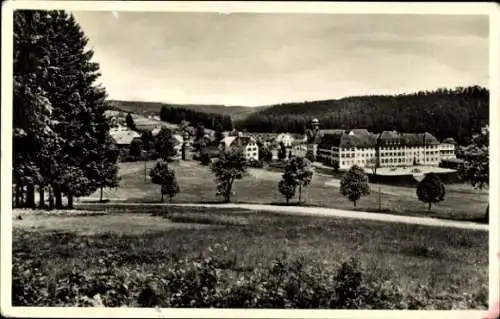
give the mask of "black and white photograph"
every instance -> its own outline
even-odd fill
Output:
[[[463,318],[498,318],[498,226],[498,170],[490,176],[490,162],[498,166],[498,70],[499,8],[492,4],[376,4],[238,2],[170,2],[98,1],[13,1],[2,14],[2,313],[41,316],[33,308],[80,317],[91,313],[102,316],[113,309],[142,316],[171,307],[162,314],[201,317],[234,317],[309,317],[307,310],[320,310],[323,317],[335,317],[338,310],[346,317],[360,316],[356,310],[391,310],[385,318],[406,310],[447,310],[436,317],[462,318],[456,310],[467,311]]]

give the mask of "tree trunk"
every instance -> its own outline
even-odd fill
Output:
[[[18,207],[20,206],[20,187],[17,183],[15,189],[15,206]]]
[[[357,202],[355,201],[353,201],[354,207],[356,207]]]
[[[289,205],[289,198],[286,198],[286,204]]]
[[[229,203],[231,199],[231,195],[232,185],[233,181],[230,181],[227,186],[226,193],[226,203]]]
[[[67,196],[68,201],[67,208],[69,209],[73,209],[74,205],[73,204],[73,195],[70,191]]]
[[[24,186],[21,186],[20,189],[20,205],[21,207],[25,207],[26,205],[26,190]]]
[[[162,190],[161,195],[161,201],[163,204],[164,200],[164,194]]]
[[[34,185],[31,184],[27,186],[27,199],[26,206],[29,208],[35,208],[35,190]]]
[[[55,200],[55,208],[57,209],[61,209],[62,207],[62,193],[59,186],[56,186],[54,190]]]
[[[101,185],[100,190],[100,202],[103,202],[103,188]]]
[[[54,198],[53,194],[52,187],[49,186],[49,199],[48,197],[49,204],[49,208],[52,209],[54,208]]]
[[[428,211],[432,210],[431,209],[431,207],[432,203],[430,201],[428,204]]]
[[[299,184],[299,206],[301,203],[301,194],[302,188],[301,184]]]
[[[44,188],[43,186],[39,186],[39,198],[40,196],[39,202],[39,206],[40,208],[44,208],[46,207],[45,202],[45,195]]]

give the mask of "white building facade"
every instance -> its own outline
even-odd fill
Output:
[[[338,165],[339,169],[345,170],[354,165],[362,167],[376,166],[381,167],[407,167],[415,165],[438,166],[442,159],[455,158],[455,154],[454,145],[450,143],[439,143],[435,137],[428,133],[409,134],[386,131],[380,134],[375,134],[364,132],[354,132],[354,131],[335,134],[326,134],[322,136],[322,140],[317,147],[317,160],[321,161],[333,166]]]
[[[244,155],[246,160],[259,160],[259,149],[256,141],[253,137],[235,136],[226,136],[221,142],[219,148],[222,150],[233,147],[242,147]]]

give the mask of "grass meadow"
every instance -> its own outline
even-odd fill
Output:
[[[180,260],[213,258],[219,261],[215,275],[228,278],[220,288],[228,295],[235,295],[234,286],[243,278],[272,265],[277,258],[286,263],[301,260],[319,265],[325,274],[335,273],[342,262],[354,258],[362,264],[365,279],[387,282],[396,287],[403,295],[422,300],[412,308],[446,309],[457,308],[486,308],[488,276],[488,232],[335,218],[328,217],[288,216],[264,212],[202,208],[170,207],[105,207],[91,206],[95,213],[81,214],[21,214],[23,219],[13,218],[13,251],[14,303],[20,305],[79,305],[75,298],[92,287],[89,297],[98,292],[105,297],[104,304],[110,306],[136,306],[150,278],[162,278],[168,274],[170,283],[175,282],[194,289],[191,281],[186,285],[186,278],[180,279],[173,270]],[[175,288],[179,294],[189,288]],[[346,305],[344,301],[342,308],[363,307]],[[177,300],[166,305],[184,304]],[[229,303],[245,307],[233,300]],[[327,282],[318,279],[316,284]]]
[[[432,210],[428,213],[426,204],[418,201],[415,188],[385,185],[371,185],[371,195],[361,198],[355,209],[351,203],[339,193],[339,180],[325,174],[315,174],[312,183],[303,190],[302,200],[305,201],[304,205],[363,211],[379,211],[379,195],[381,204],[381,211],[386,213],[415,216],[425,216],[461,220],[473,220],[483,218],[488,202],[488,193],[474,190],[471,186],[463,184],[452,184],[446,186],[446,195],[444,201],[433,205]],[[174,197],[173,202],[183,203],[187,202],[204,203],[218,202],[222,199],[216,196],[216,187],[213,176],[207,166],[202,166],[193,161],[172,163],[171,167],[175,169],[181,192]],[[281,176],[281,172],[262,169],[250,169],[248,176],[234,183],[232,202],[246,203],[283,205],[285,201],[277,186]],[[144,182],[144,163],[127,163],[126,168],[122,169],[122,176],[121,185],[118,189],[105,192],[107,196],[111,198],[115,197],[128,202],[160,202],[160,187],[148,181]],[[152,167],[155,162],[148,162],[148,168]],[[297,197],[291,201],[297,201]]]

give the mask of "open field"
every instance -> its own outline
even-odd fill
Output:
[[[461,220],[473,220],[483,217],[488,203],[488,195],[486,191],[479,192],[466,185],[447,185],[447,191],[444,202],[434,204],[431,212],[427,212],[426,205],[417,200],[415,188],[384,185],[380,185],[381,208],[383,212],[415,216],[428,216]],[[365,211],[378,211],[379,185],[371,185],[372,191],[370,195],[361,199],[356,207],[339,193],[339,180],[323,174],[315,174],[311,185],[305,188],[302,197],[306,205]],[[171,164],[176,172],[181,191],[172,202],[184,203],[188,202],[197,203],[203,202],[207,203],[221,201],[216,195],[216,186],[212,175],[208,167],[200,165],[196,162],[183,161]],[[250,169],[247,177],[242,180],[235,182],[232,202],[264,204],[284,204],[284,199],[278,190],[277,184],[281,177],[281,173],[262,169]],[[144,182],[144,163],[128,163],[122,175],[121,185],[118,189],[106,191],[106,196],[130,202],[158,202],[160,198],[160,188],[149,181]],[[148,168],[152,167],[153,163],[149,161]],[[98,192],[93,198],[97,198]]]
[[[43,280],[54,281],[59,285],[67,285],[65,275],[81,271],[88,279],[109,268],[112,273],[101,274],[110,282],[120,284],[127,283],[127,297],[120,302],[133,306],[148,276],[162,276],[179,259],[209,256],[225,262],[220,272],[239,277],[270,265],[277,257],[290,261],[304,258],[306,265],[317,261],[325,272],[335,272],[341,262],[353,257],[360,261],[368,277],[388,281],[401,289],[402,293],[417,296],[425,286],[427,307],[440,309],[461,308],[486,308],[488,268],[488,232],[322,217],[290,216],[261,212],[217,210],[204,208],[166,207],[137,207],[122,208],[110,207],[103,215],[73,216],[27,215],[21,220],[13,219],[13,243],[14,271],[26,272],[23,267],[36,263],[36,271]],[[457,301],[468,293],[474,301]],[[236,280],[228,280],[233,286]]]

